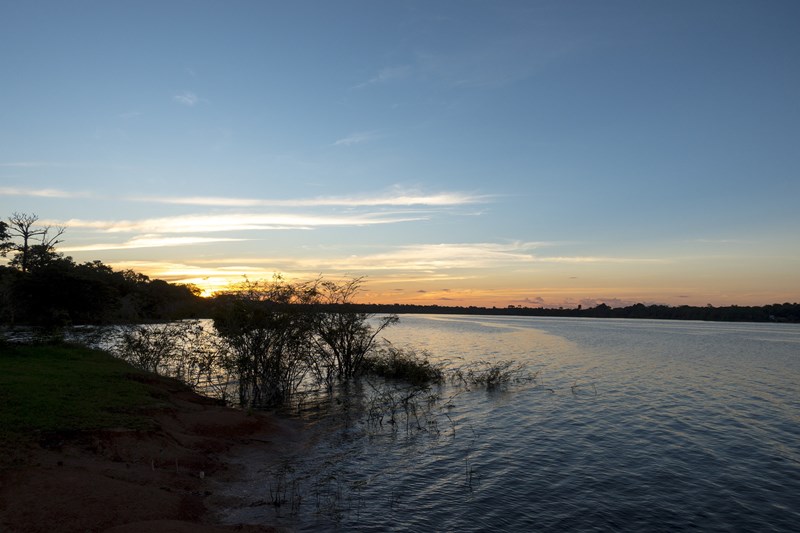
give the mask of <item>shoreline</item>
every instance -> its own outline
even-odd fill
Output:
[[[143,380],[163,399],[163,405],[143,413],[154,422],[154,429],[109,429],[41,435],[38,442],[20,450],[25,457],[23,464],[4,466],[0,472],[0,530],[11,532],[64,531],[129,533],[143,531],[180,533],[184,532],[219,533],[234,531],[259,532],[280,531],[268,525],[223,525],[216,522],[214,503],[215,487],[237,476],[224,457],[235,454],[238,448],[258,446],[266,456],[279,456],[288,447],[296,448],[308,440],[300,423],[263,412],[248,413],[221,405],[218,401],[198,395],[174,380],[148,374],[135,380]]]

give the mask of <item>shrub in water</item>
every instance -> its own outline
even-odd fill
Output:
[[[365,369],[366,373],[393,380],[402,380],[414,385],[438,384],[444,382],[444,374],[441,366],[436,365],[431,362],[426,352],[419,354],[412,350],[398,348],[386,342],[383,346],[368,357]]]

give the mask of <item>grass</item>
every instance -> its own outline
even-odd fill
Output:
[[[148,429],[152,427],[152,421],[142,413],[143,408],[155,406],[159,403],[153,388],[146,383],[146,374],[104,352],[76,345],[62,344],[18,345],[0,343],[0,448],[17,446],[53,433],[68,433],[109,428]]]

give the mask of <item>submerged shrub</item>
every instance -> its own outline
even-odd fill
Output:
[[[116,345],[112,350],[117,356],[140,369],[155,373],[164,373],[165,366],[179,348],[183,330],[180,323],[165,323],[167,324],[144,325],[134,326],[125,328]]]
[[[400,349],[387,342],[367,358],[365,368],[366,373],[389,379],[405,381],[413,385],[441,384],[444,380],[444,372],[441,366],[432,363],[427,352],[418,353],[410,349]]]
[[[362,375],[369,365],[368,359],[373,355],[378,343],[378,336],[383,330],[399,321],[397,315],[391,315],[375,318],[376,324],[370,324],[370,319],[374,318],[373,314],[354,310],[352,305],[353,299],[360,289],[363,278],[357,278],[339,283],[320,279],[314,283],[313,305],[310,311],[313,316],[313,337],[314,353],[310,363],[312,371],[318,382],[325,383],[330,389],[334,379],[348,380]]]
[[[214,324],[228,351],[227,359],[238,381],[239,403],[243,406],[274,406],[286,403],[299,386],[308,370],[311,347],[310,343],[312,324],[306,305],[313,294],[313,287],[306,284],[292,285],[284,282],[280,276],[275,276],[271,282],[258,281],[254,282],[247,281],[220,297],[214,319]]]
[[[226,382],[224,352],[215,335],[205,330],[198,321],[180,321],[169,323],[126,327],[111,350],[118,357],[143,370],[175,378],[194,388],[204,385],[220,388],[219,384]],[[224,389],[215,391],[224,398]]]
[[[527,366],[523,363],[518,363],[514,360],[498,361],[493,362],[481,360],[465,364],[450,371],[450,381],[455,385],[484,387],[489,391],[512,383],[531,382],[536,380],[538,373],[532,373],[527,370]]]

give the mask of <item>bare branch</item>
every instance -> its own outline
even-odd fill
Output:
[[[64,234],[66,230],[66,226],[59,226],[55,227],[55,234],[49,237],[48,236],[49,231],[54,228],[47,226],[42,229],[41,238],[41,245],[45,246],[47,249],[52,250],[55,246],[64,241],[58,238]]]
[[[64,234],[66,228],[62,226],[54,228],[50,226],[36,227],[36,223],[39,219],[38,215],[14,212],[8,219],[8,224],[4,224],[3,230],[6,239],[18,239],[22,242],[14,242],[0,243],[0,253],[4,254],[11,250],[17,251],[17,255],[12,262],[20,267],[23,272],[27,272],[32,264],[32,256],[37,256],[39,264],[50,255],[54,256],[54,247],[63,241],[59,238]],[[35,244],[38,239],[39,243]]]

